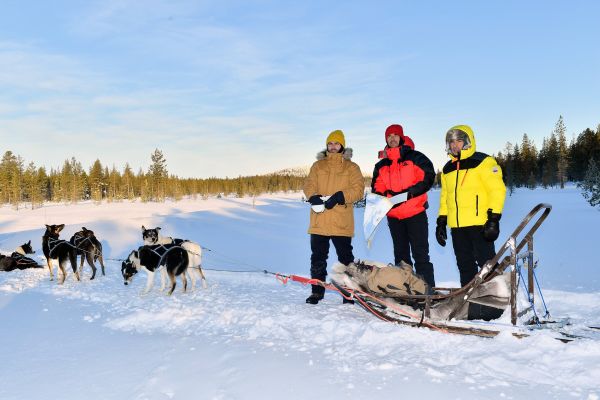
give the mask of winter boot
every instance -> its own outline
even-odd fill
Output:
[[[324,296],[325,288],[321,286],[317,285],[312,285],[312,292],[310,296],[306,299],[306,303],[311,304],[318,304],[318,302],[324,298]]]

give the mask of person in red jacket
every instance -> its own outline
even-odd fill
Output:
[[[414,143],[409,137],[405,136],[401,125],[393,124],[388,127],[385,132],[385,138],[387,145],[380,155],[381,160],[375,165],[371,184],[372,192],[385,196],[390,197],[400,193],[407,193],[407,200],[394,206],[387,214],[388,224],[393,241],[395,264],[399,266],[402,261],[412,266],[411,251],[414,262],[415,272],[423,277],[431,289],[435,286],[434,269],[429,257],[428,222],[426,211],[428,207],[427,194],[434,182],[435,174],[432,162],[421,152],[414,150]]]

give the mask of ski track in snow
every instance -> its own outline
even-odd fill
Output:
[[[47,270],[26,270],[17,275],[4,274],[0,279],[0,291],[14,294],[31,290],[61,298],[67,298],[92,305],[90,312],[80,316],[83,322],[100,324],[111,329],[142,334],[162,333],[217,338],[221,341],[247,341],[278,352],[298,351],[328,359],[341,373],[358,369],[401,373],[407,364],[422,371],[433,383],[462,381],[474,390],[531,384],[546,385],[577,395],[597,390],[600,379],[600,340],[578,340],[564,345],[549,332],[533,332],[532,337],[517,339],[504,331],[495,340],[449,334],[401,326],[378,321],[357,307],[341,304],[341,297],[328,293],[324,302],[312,308],[303,303],[309,289],[297,284],[282,285],[271,276],[254,273],[232,273],[205,271],[210,287],[183,294],[179,285],[171,298],[160,292],[158,275],[154,289],[145,296],[139,295],[145,284],[145,273],[140,273],[128,287],[124,285],[119,275],[120,265],[115,262],[107,262],[107,277],[99,276],[93,281],[89,281],[90,271],[86,268],[82,282],[76,282],[70,273],[64,285],[49,281]],[[600,307],[597,294],[576,294],[558,291],[548,291],[546,300],[557,312],[572,311],[574,305],[586,307],[586,314],[569,313],[576,323],[599,324]]]

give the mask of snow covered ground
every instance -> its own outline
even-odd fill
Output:
[[[83,226],[94,230],[103,244],[108,274],[89,282],[90,268],[85,268],[83,281],[77,283],[70,273],[64,285],[49,281],[47,269],[0,273],[0,357],[4,367],[0,377],[0,399],[191,399],[263,399],[346,398],[370,398],[529,399],[600,398],[600,339],[581,339],[564,345],[547,330],[519,340],[505,333],[491,340],[399,326],[379,321],[356,306],[341,304],[341,298],[331,292],[317,307],[304,304],[309,289],[293,282],[284,285],[259,270],[307,275],[309,270],[308,209],[298,193],[259,197],[254,205],[252,199],[185,200],[171,203],[53,204],[34,210],[0,207],[0,249],[5,254],[31,239],[41,263],[43,224],[66,223],[62,236],[68,238]],[[501,237],[508,234],[536,203],[551,203],[554,209],[534,239],[541,284],[553,317],[570,317],[575,326],[600,325],[600,282],[597,228],[600,224],[600,212],[588,206],[575,187],[560,190],[518,190],[507,201],[501,224]],[[145,274],[138,275],[131,286],[123,286],[119,260],[141,244],[141,226],[161,226],[163,234],[195,240],[207,248],[204,257],[209,288],[183,294],[179,286],[171,298],[159,293],[158,283],[149,295],[139,296],[145,284]],[[457,286],[458,276],[450,243],[445,249],[437,245],[433,236],[439,193],[433,190],[430,197],[431,254],[438,284]],[[370,250],[365,247],[359,222],[354,243],[356,257],[391,262],[392,247],[386,225],[381,226]],[[362,221],[363,209],[356,209],[356,221]],[[332,249],[330,265],[336,260]]]

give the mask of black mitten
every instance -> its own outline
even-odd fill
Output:
[[[307,200],[311,205],[311,206],[324,204],[324,202],[321,198],[321,194],[317,194],[312,196]]]
[[[487,213],[488,217],[487,222],[484,224],[482,233],[485,240],[489,242],[493,242],[498,238],[500,231],[499,226],[499,222],[501,218],[501,214],[493,213],[491,209],[488,209]]]
[[[440,215],[437,219],[436,234],[436,238],[438,243],[443,247],[445,247],[447,238],[447,216],[444,216]]]
[[[325,201],[325,208],[327,209],[331,209],[336,205],[338,204],[343,205],[345,204],[345,200],[344,195],[342,191],[339,191],[331,195],[329,199]]]

